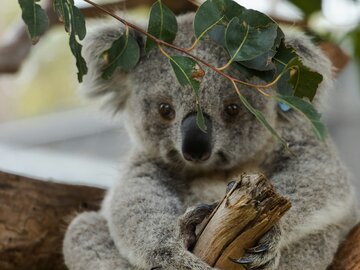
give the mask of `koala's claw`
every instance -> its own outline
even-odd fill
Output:
[[[214,210],[218,203],[214,203],[212,204],[199,204],[198,206],[188,209],[183,216],[181,216],[179,220],[180,238],[183,239],[184,244],[186,249],[191,250],[196,242],[196,232],[195,234],[196,226],[198,225]]]
[[[236,183],[236,182],[237,181],[233,180],[229,182],[228,183],[226,189],[226,193],[230,192],[232,188],[233,188]]]
[[[273,270],[277,268],[279,262],[280,254],[279,241],[280,243],[280,229],[276,226],[273,228],[263,236],[258,245],[254,247],[246,249],[246,252],[242,258],[236,259],[230,259],[232,262],[243,265],[247,270]]]
[[[256,254],[268,251],[270,249],[270,245],[267,243],[263,244],[261,244],[257,246],[250,248],[246,249],[247,254],[248,253],[252,253]]]
[[[250,258],[244,257],[243,258],[237,259],[230,258],[231,261],[238,264],[250,264],[254,262],[254,260]]]

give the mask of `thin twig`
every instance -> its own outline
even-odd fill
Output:
[[[280,78],[277,78],[273,81],[269,83],[264,85],[260,85],[254,84],[244,81],[238,79],[233,77],[207,62],[189,52],[189,49],[185,49],[172,44],[162,40],[152,35],[136,25],[131,23],[126,20],[95,3],[90,0],[82,0],[98,9],[104,12],[110,16],[116,19],[125,25],[137,31],[151,39],[160,45],[163,45],[183,53],[189,56],[195,60],[201,63],[231,81],[257,89],[265,89],[275,85]]]

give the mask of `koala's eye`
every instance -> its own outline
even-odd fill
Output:
[[[175,111],[171,105],[167,103],[162,103],[160,104],[159,105],[158,110],[161,116],[165,119],[170,120],[174,119],[175,115]]]
[[[238,115],[240,111],[239,105],[235,104],[228,104],[230,105],[226,105],[225,110],[225,111],[228,115],[233,117]]]

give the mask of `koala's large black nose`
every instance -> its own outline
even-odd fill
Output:
[[[182,136],[182,152],[185,159],[191,161],[205,161],[210,158],[212,147],[211,142],[212,126],[211,121],[208,116],[204,115],[205,120],[205,124],[207,128],[206,133],[201,130],[198,126],[196,122],[196,113],[192,113],[187,116],[183,120],[181,128]]]

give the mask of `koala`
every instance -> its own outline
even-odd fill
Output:
[[[234,260],[248,269],[277,270],[325,270],[331,262],[339,243],[357,220],[353,191],[347,173],[338,157],[330,138],[320,142],[313,134],[310,124],[293,110],[282,111],[274,99],[267,98],[254,89],[239,85],[240,90],[250,103],[264,114],[269,122],[289,144],[290,151],[284,148],[241,103],[230,82],[206,67],[199,95],[207,129],[206,134],[196,125],[196,104],[191,89],[179,85],[167,58],[156,49],[147,54],[143,53],[137,66],[128,74],[118,69],[111,79],[105,80],[100,77],[105,64],[101,55],[125,29],[113,24],[99,29],[87,39],[84,49],[90,72],[85,79],[84,89],[89,96],[107,98],[106,107],[123,114],[125,125],[134,143],[123,172],[114,186],[109,189],[99,212],[86,212],[77,216],[68,227],[63,244],[64,261],[70,270],[156,269],[177,270],[185,269],[208,270],[213,269],[190,252],[196,238],[195,228],[211,211],[214,205],[224,194],[228,181],[242,172],[261,172],[268,177],[278,192],[291,200],[292,207],[276,225],[264,235],[256,246],[249,248],[244,257]],[[320,50],[307,38],[301,34],[286,32],[286,43],[296,48],[306,66],[322,74],[324,79],[319,88],[314,103],[319,108],[320,96],[331,88],[332,67],[329,61]],[[204,40],[192,52],[215,66],[224,66],[229,57],[223,48],[210,40]],[[173,44],[184,48],[189,47],[194,40],[192,26],[194,13],[178,16],[179,32]],[[144,37],[136,33],[131,33],[143,47]],[[255,76],[248,80],[253,83],[265,83]],[[172,54],[180,53],[165,48]],[[268,93],[276,93],[273,87]]]

